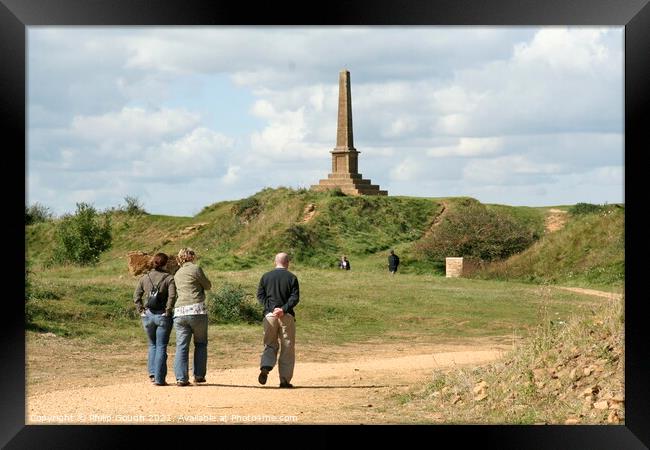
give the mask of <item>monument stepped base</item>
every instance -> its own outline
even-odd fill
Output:
[[[380,190],[378,185],[373,185],[370,180],[362,179],[362,174],[329,174],[327,179],[320,180],[318,185],[312,185],[311,189],[315,191],[324,191],[339,188],[345,195],[387,195],[387,190]]]

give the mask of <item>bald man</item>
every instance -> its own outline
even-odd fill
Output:
[[[261,356],[260,373],[258,377],[259,384],[266,384],[268,374],[277,363],[280,381],[280,388],[292,388],[293,386],[290,382],[293,376],[295,360],[295,318],[294,307],[299,303],[299,285],[297,277],[292,273],[288,271],[289,259],[287,253],[278,253],[275,257],[275,268],[262,276],[258,287],[257,298],[264,308],[264,349]]]

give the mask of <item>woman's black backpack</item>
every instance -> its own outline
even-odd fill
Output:
[[[164,278],[160,281],[158,286],[153,285],[153,282],[150,277],[148,273],[147,274],[153,287],[150,291],[146,304],[146,307],[150,310],[156,311],[165,309],[167,301],[167,292],[164,293],[160,292],[159,287],[161,283],[166,279]]]

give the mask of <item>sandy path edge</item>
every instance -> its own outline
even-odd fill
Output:
[[[355,361],[331,363],[296,363],[294,378],[295,389],[278,389],[277,370],[272,371],[266,385],[262,386],[257,381],[258,367],[247,367],[217,371],[209,377],[206,384],[178,387],[174,385],[159,387],[153,386],[146,380],[136,382],[49,392],[27,398],[27,424],[59,423],[79,424],[156,423],[348,423],[391,422],[391,414],[369,414],[371,407],[381,405],[386,396],[415,384],[427,382],[434,370],[449,367],[485,364],[502,357],[504,350],[486,348],[477,350],[431,353],[376,359],[366,357]]]

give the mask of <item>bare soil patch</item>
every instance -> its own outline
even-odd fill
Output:
[[[563,287],[557,286],[558,288],[588,295],[592,295],[607,298],[612,300],[616,300],[622,298],[622,294],[618,293],[601,291],[597,290],[583,288],[573,287]]]
[[[545,217],[545,228],[547,232],[553,232],[557,231],[561,229],[566,225],[568,213],[565,211],[553,208],[548,210],[549,214]]]

